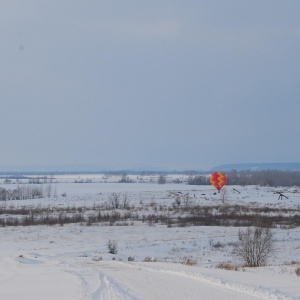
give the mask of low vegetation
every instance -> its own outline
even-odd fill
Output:
[[[117,254],[118,250],[118,246],[117,242],[113,240],[109,240],[107,244],[108,252],[108,253],[113,254]]]
[[[18,186],[14,189],[10,189],[0,188],[0,199],[1,201],[12,200],[16,200],[33,199],[42,198],[48,196],[49,192],[48,190],[44,189],[42,185],[25,185],[21,186]],[[49,186],[52,187],[49,184],[48,188],[49,190]]]
[[[194,266],[198,264],[196,263],[198,263],[196,259],[192,257],[184,257],[182,261],[182,264],[190,266]]]
[[[40,206],[33,207],[29,206],[17,207],[5,205],[0,206],[0,226],[18,226],[41,225],[62,225],[72,223],[80,223],[88,225],[99,224],[110,226],[126,226],[134,224],[134,222],[141,222],[146,223],[150,226],[157,224],[167,225],[169,227],[204,226],[251,226],[274,227],[279,226],[284,229],[294,228],[300,226],[300,217],[299,210],[290,208],[251,207],[247,206],[235,205],[195,206],[197,205],[169,206],[169,207],[161,205],[143,203],[141,207],[136,207],[127,205],[129,200],[122,199],[117,208],[109,203],[91,207],[38,207]],[[214,247],[221,247],[221,244]],[[114,196],[109,199],[115,199]]]
[[[230,263],[221,263],[217,265],[217,268],[227,270],[232,270],[237,271],[238,269],[238,267]]]
[[[272,235],[270,228],[257,227],[253,229],[249,227],[245,232],[239,231],[239,240],[236,245],[234,250],[237,256],[238,256],[245,262],[245,266],[252,267],[257,267],[265,265],[269,257],[271,257],[274,251]]]

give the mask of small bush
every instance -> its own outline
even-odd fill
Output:
[[[102,257],[100,256],[95,256],[94,258],[93,256],[93,261],[102,261]]]
[[[235,247],[235,253],[241,258],[242,258],[246,265],[250,267],[257,267],[265,265],[268,258],[274,253],[273,244],[272,234],[269,228],[256,227],[255,229],[248,228],[244,233],[240,231],[239,234],[239,240]]]
[[[166,176],[162,174],[160,175],[159,176],[157,182],[159,184],[166,184],[167,180],[166,181]]]
[[[145,257],[143,261],[144,262],[151,262],[152,261],[151,257]]]
[[[148,256],[144,258],[143,262],[157,262],[157,259],[154,257],[152,257],[152,258]]]
[[[182,264],[190,266],[194,266],[197,265],[197,260],[191,257],[184,257],[182,263]]]
[[[300,277],[300,267],[298,268],[296,268],[295,271],[296,275]]]
[[[117,254],[118,250],[118,246],[116,241],[110,240],[109,240],[107,244],[108,249],[108,253],[113,254]]]
[[[233,270],[237,271],[238,270],[237,266],[235,266],[229,263],[221,263],[217,265],[217,268],[228,270]]]
[[[128,261],[134,261],[135,260],[133,256],[129,256],[128,259]]]
[[[226,247],[225,246],[225,245],[219,242],[217,242],[217,243],[212,245],[212,247],[217,249],[222,248]]]

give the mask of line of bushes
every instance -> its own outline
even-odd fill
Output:
[[[256,225],[268,227],[280,226],[283,228],[300,227],[300,216],[299,211],[293,209],[282,211],[275,209],[269,209],[268,214],[264,213],[265,209],[264,207],[259,210],[259,208],[252,209],[248,207],[233,205],[235,206],[222,206],[204,207],[200,206],[187,208],[188,207],[177,208],[166,213],[158,212],[140,215],[136,212],[128,210],[92,210],[78,209],[72,212],[66,208],[59,211],[51,210],[44,208],[37,210],[16,209],[14,212],[10,209],[10,214],[1,213],[0,226],[18,226],[41,225],[60,225],[72,223],[84,223],[88,225],[96,224],[113,225],[129,224],[127,222],[139,221],[150,225],[159,224],[169,225],[169,227],[184,226],[258,226]]]

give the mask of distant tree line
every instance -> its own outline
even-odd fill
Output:
[[[38,186],[28,185],[26,186],[19,186],[15,189],[10,189],[0,188],[0,199],[1,201],[10,200],[17,200],[32,199],[43,198],[44,196],[44,190],[42,186]]]
[[[270,186],[274,187],[279,186],[300,186],[300,171],[287,171],[275,170],[253,171],[244,171],[238,172],[235,170],[226,173],[227,179],[227,185],[249,185]],[[194,175],[188,177],[188,184],[193,185],[210,185],[210,177],[205,175]]]
[[[188,184],[191,185],[209,185],[210,183],[210,177],[203,175],[190,175],[188,179]]]

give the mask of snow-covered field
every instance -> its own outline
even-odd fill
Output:
[[[300,197],[299,188],[240,186],[226,186],[226,195],[216,194],[212,186],[190,186],[185,183],[186,178],[180,175],[168,176],[168,184],[158,185],[155,176],[129,176],[135,183],[118,183],[120,176],[93,175],[66,175],[48,178],[41,184],[45,190],[51,191],[50,196],[41,199],[13,200],[2,201],[1,207],[15,209],[22,207],[60,209],[83,208],[87,214],[100,209],[110,211],[117,210],[110,207],[111,196],[116,194],[121,203],[126,198],[126,208],[118,210],[123,211],[133,211],[140,216],[139,220],[128,221],[110,226],[104,222],[90,224],[82,223],[47,226],[9,226],[0,228],[0,299],[10,300],[23,299],[92,299],[225,299],[300,299],[300,277],[296,275],[295,270],[300,267],[300,227],[292,226],[276,226],[272,228],[275,251],[265,267],[253,268],[242,267],[243,263],[233,252],[234,244],[238,239],[238,231],[246,228],[226,226],[169,226],[156,222],[142,221],[142,215],[161,214],[175,214],[177,207],[241,205],[253,208],[269,208],[278,209],[278,214],[285,215],[300,214]],[[9,182],[0,179],[0,188],[11,189],[27,184],[27,179]],[[109,240],[117,242],[117,254],[109,254],[107,244]],[[234,265],[236,270],[226,270],[218,268],[222,264]],[[279,195],[274,192],[281,192],[289,198],[278,199]],[[174,179],[181,179],[179,184],[172,183]],[[180,205],[175,199],[180,196]],[[189,259],[194,265],[186,264]],[[4,213],[0,218],[7,218]]]

